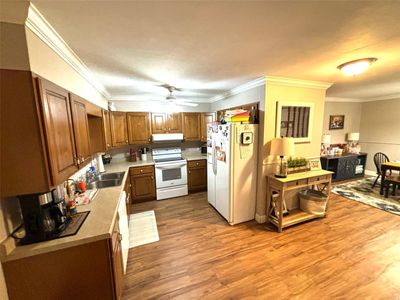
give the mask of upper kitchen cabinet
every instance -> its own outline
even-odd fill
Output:
[[[128,138],[129,144],[146,144],[150,143],[151,139],[151,128],[150,113],[142,112],[128,112],[127,116]]]
[[[207,124],[215,121],[215,113],[201,113],[201,141],[206,142],[207,140]]]
[[[183,129],[184,139],[188,141],[198,141],[200,140],[201,130],[201,114],[199,113],[183,113]]]
[[[77,160],[78,164],[83,164],[89,162],[91,157],[90,137],[89,132],[88,116],[87,114],[86,105],[87,101],[73,94],[70,94],[73,126],[75,139],[76,151]]]
[[[75,142],[69,97],[69,92],[46,80],[37,79],[40,93],[40,103],[43,109],[44,131],[46,138],[50,162],[52,179],[53,184],[61,183],[78,170],[78,158],[75,149]],[[87,124],[83,126],[87,129]]]
[[[127,129],[126,114],[125,112],[121,112],[113,111],[114,112],[110,112],[110,119],[111,133],[112,147],[120,147],[128,144],[128,134]]]
[[[152,124],[152,132],[153,134],[162,133],[182,133],[182,114],[180,113],[173,113],[169,114],[165,113],[153,113],[151,114],[152,118],[151,122]]]
[[[168,133],[182,133],[182,114],[180,113],[172,113],[167,115],[167,121]]]
[[[110,112],[107,110],[103,110],[102,113],[103,117],[103,121],[104,135],[106,149],[104,150],[109,150],[112,148],[111,133],[110,116]]]

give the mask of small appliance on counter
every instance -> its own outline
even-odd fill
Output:
[[[103,154],[99,153],[97,159],[97,168],[99,173],[101,173],[105,172],[103,161],[102,155]]]
[[[62,184],[54,190],[47,193],[37,195],[26,195],[18,197],[20,203],[25,229],[25,236],[20,240],[21,244],[28,244],[53,239],[57,237],[67,227],[69,220],[66,215],[66,207],[64,198],[65,196]]]
[[[104,164],[108,164],[110,163],[112,159],[111,155],[106,153],[107,154],[102,155],[102,159]]]
[[[200,147],[201,151],[201,154],[207,155],[207,144],[205,144]]]
[[[130,149],[130,162],[136,162],[137,160],[137,152],[135,148],[133,147],[131,148]]]

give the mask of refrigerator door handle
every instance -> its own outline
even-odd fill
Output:
[[[213,139],[213,172],[215,176],[217,173],[217,157],[215,143],[215,139]]]

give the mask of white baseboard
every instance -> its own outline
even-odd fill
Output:
[[[377,171],[365,170],[365,175],[372,176],[376,176],[377,175],[376,172]]]
[[[260,215],[256,213],[255,215],[255,219],[258,223],[262,224],[260,223],[265,223],[266,221],[266,215]]]

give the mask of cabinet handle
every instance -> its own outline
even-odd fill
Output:
[[[196,166],[199,166],[199,163],[196,163]]]
[[[188,174],[191,174],[191,171],[188,171]]]
[[[107,143],[107,147],[110,147],[110,145],[111,144]]]
[[[151,138],[148,138],[148,141],[151,142]]]
[[[128,140],[126,140],[126,144],[128,144]]]
[[[154,178],[154,176],[151,176],[152,181]]]
[[[143,173],[143,169],[141,169],[140,172]]]

